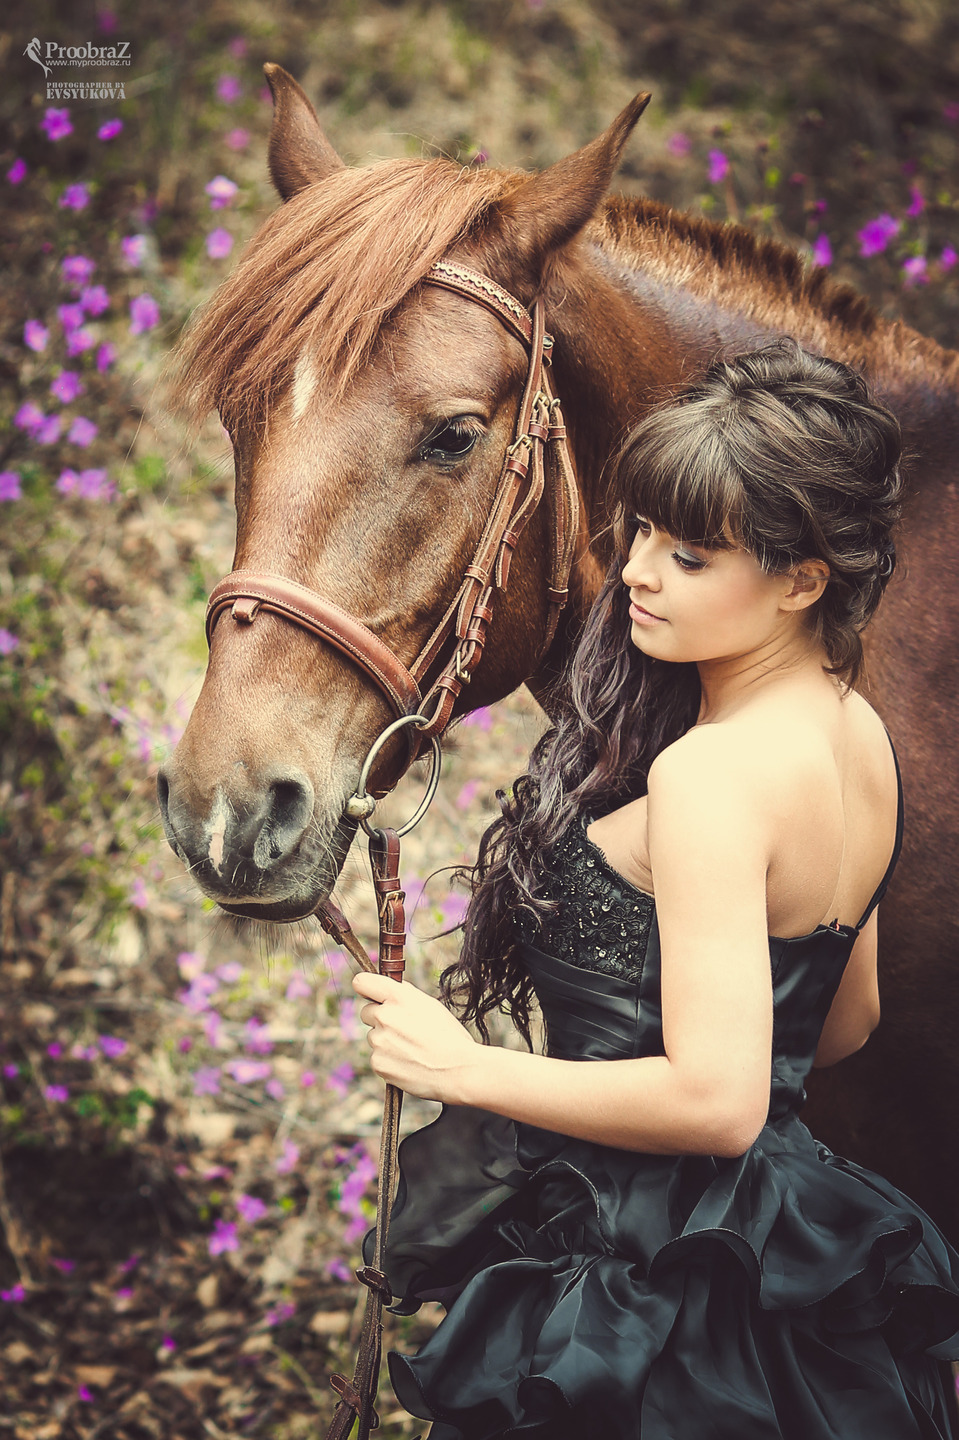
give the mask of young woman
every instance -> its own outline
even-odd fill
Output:
[[[432,1440],[520,1436],[557,1440],[902,1440],[959,1435],[949,1358],[959,1358],[959,1259],[926,1216],[887,1182],[819,1146],[798,1118],[806,1073],[857,1051],[877,1024],[876,910],[900,851],[902,806],[896,757],[880,719],[854,689],[863,658],[860,637],[895,566],[892,533],[901,497],[898,427],[848,368],[783,344],[713,367],[703,380],[641,423],[619,457],[618,555],[573,660],[560,714],[483,840],[462,957],[443,982],[485,1039],[489,1011],[504,1005],[528,1041],[534,996],[545,1022],[545,1054],[480,1044],[438,1000],[380,977],[356,977],[377,1074],[412,1093],[445,1103],[441,1118],[404,1142],[388,1269],[401,1314],[438,1297],[449,1313],[416,1357],[390,1357],[394,1389],[412,1414],[433,1419]]]

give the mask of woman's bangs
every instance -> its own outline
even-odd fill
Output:
[[[729,550],[739,543],[742,496],[742,481],[731,465],[727,451],[713,431],[691,436],[687,423],[681,441],[679,436],[650,437],[651,443],[636,455],[626,479],[625,503],[631,512],[648,520],[656,528],[685,543],[712,550]]]

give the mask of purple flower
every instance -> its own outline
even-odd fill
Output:
[[[6,1078],[11,1079],[17,1078],[20,1072],[18,1064],[13,1063],[8,1063],[3,1066],[3,1073]],[[10,636],[10,632],[4,630],[1,633],[6,636]],[[8,651],[0,650],[0,653],[9,653]],[[9,648],[16,648],[15,645]]]
[[[32,435],[36,432],[45,417],[43,412],[31,402],[25,402],[18,410],[14,417],[14,425]]]
[[[91,469],[80,472],[79,492],[83,498],[94,499],[101,498],[103,481],[107,472],[103,470],[95,470]],[[132,882],[129,894],[129,901],[132,906],[141,910],[147,908],[149,902],[147,889],[142,876],[135,876]],[[67,437],[70,441],[76,421]]]
[[[236,1223],[219,1219],[214,1222],[213,1231],[208,1240],[208,1249],[211,1256],[216,1256],[229,1251],[236,1251],[239,1246]]]
[[[170,1336],[165,1334],[160,1343],[160,1348],[169,1354],[175,1352],[177,1348],[176,1341]]]
[[[210,198],[210,207],[214,210],[227,207],[237,194],[238,188],[235,182],[222,175],[218,175],[204,187],[206,193]]]
[[[63,469],[56,483],[55,487],[58,492],[63,495],[67,495],[76,492],[79,480],[79,476],[76,471],[68,467]]]
[[[79,303],[83,310],[90,316],[96,316],[101,314],[109,308],[111,298],[103,285],[96,285],[82,290]]]
[[[241,36],[235,36],[227,43],[227,48],[230,54],[235,58],[242,59],[248,52],[248,44],[245,38]]]
[[[273,1049],[273,1042],[269,1039],[268,1026],[254,1016],[245,1025],[246,1039],[243,1047],[250,1053],[263,1055],[271,1053]]]
[[[951,269],[957,263],[957,253],[954,247],[950,246],[946,246],[942,251],[939,261],[940,268],[944,271]]]
[[[60,321],[64,329],[68,334],[83,325],[85,318],[85,311],[80,303],[72,303],[58,306],[57,311]]]
[[[198,1096],[203,1095],[215,1095],[219,1093],[220,1087],[220,1072],[216,1067],[204,1066],[198,1068],[193,1075],[193,1093]]]
[[[92,277],[96,267],[94,261],[83,255],[65,256],[61,263],[61,274],[65,283],[77,288],[87,285]]]
[[[70,1274],[76,1267],[76,1262],[70,1259],[51,1257],[50,1263],[62,1274]]]
[[[67,187],[58,200],[58,207],[78,211],[84,210],[89,202],[89,191],[88,186],[82,183],[77,183]]]
[[[73,420],[66,437],[67,442],[86,448],[98,434],[98,426],[84,416],[77,416]]]
[[[203,1024],[205,1038],[209,1046],[214,1049],[221,1048],[222,1031],[223,1021],[221,1015],[215,1010],[210,1009],[205,1013]]]
[[[97,138],[102,141],[108,141],[113,139],[122,132],[123,126],[123,122],[117,117],[106,122],[100,126],[97,132]]]
[[[69,404],[84,392],[84,387],[77,372],[62,370],[50,384],[50,393],[63,404]]]
[[[55,141],[67,137],[73,132],[73,127],[69,117],[70,112],[68,108],[59,109],[48,107],[45,112],[41,127],[46,133],[48,140]]]
[[[925,200],[921,192],[917,186],[912,186],[910,191],[911,197],[910,203],[906,211],[907,216],[915,217],[922,213],[925,207]]]
[[[0,502],[17,500],[22,498],[21,481],[19,473],[14,471],[6,470],[0,473]]]
[[[282,1100],[286,1092],[283,1083],[277,1078],[272,1078],[266,1082],[264,1087],[266,1094],[276,1101]]]
[[[204,960],[201,954],[197,952],[180,952],[177,956],[177,967],[185,980],[192,981],[203,972]]]
[[[708,152],[708,168],[707,175],[710,184],[720,184],[727,176],[730,169],[730,161],[724,152],[715,149]]]
[[[266,1079],[272,1074],[272,1067],[269,1062],[238,1059],[228,1063],[226,1068],[236,1083],[241,1084],[249,1084]]]
[[[189,1036],[181,1036],[177,1043],[177,1048],[179,1053],[189,1053],[193,1047],[193,1039]]]
[[[352,1066],[348,1062],[344,1062],[330,1073],[326,1082],[326,1087],[334,1091],[340,1098],[344,1098],[347,1094],[355,1073]]]
[[[18,1283],[8,1290],[0,1290],[0,1300],[7,1303],[21,1303],[25,1298],[25,1290],[22,1283]]]
[[[112,343],[108,342],[103,344],[98,348],[96,358],[96,367],[99,373],[104,373],[115,361],[117,352],[115,347]]]
[[[234,103],[242,96],[242,87],[238,78],[231,74],[225,73],[218,78],[216,85],[216,94],[219,99],[227,103]]]
[[[121,239],[121,248],[124,259],[131,267],[138,267],[143,264],[146,257],[147,243],[147,237],[144,233],[130,236]]]
[[[44,1092],[45,1098],[50,1101],[56,1103],[65,1103],[69,1098],[69,1091],[66,1087],[54,1084],[46,1086]]]
[[[62,1054],[62,1045],[58,1042],[51,1042],[46,1048],[46,1053],[52,1058],[59,1058]]]
[[[178,993],[177,998],[185,1007],[193,1013],[198,1014],[210,1008],[210,997],[220,988],[218,980],[214,976],[203,973],[194,975],[189,986]]]
[[[666,148],[669,153],[678,158],[686,157],[690,152],[692,147],[690,138],[684,133],[680,132],[676,132],[670,136],[666,144]]]
[[[49,336],[49,329],[36,319],[28,319],[24,326],[23,338],[26,346],[37,353],[45,349]]]
[[[267,1326],[271,1328],[288,1320],[296,1313],[295,1303],[287,1302],[280,1302],[277,1306],[266,1312],[265,1319]]]
[[[90,1062],[96,1060],[99,1055],[97,1047],[92,1045],[86,1046],[78,1043],[72,1047],[71,1052],[72,1058],[84,1060]]]
[[[128,1048],[127,1042],[121,1038],[107,1035],[100,1035],[99,1042],[102,1052],[108,1058],[113,1059],[118,1058],[125,1054]]]
[[[480,781],[474,778],[465,782],[456,798],[455,803],[456,807],[461,810],[467,809],[474,799],[480,788]]]
[[[113,33],[117,28],[118,23],[116,15],[112,11],[106,10],[100,10],[98,17],[98,24],[101,32],[107,34]]]
[[[311,986],[301,972],[295,971],[286,988],[285,995],[286,1000],[307,999],[312,998],[313,991]]]
[[[827,267],[832,264],[833,256],[831,244],[827,235],[823,233],[817,236],[812,247],[812,257],[814,265],[818,267]]]
[[[867,258],[884,251],[892,239],[900,230],[900,223],[887,213],[883,213],[856,233],[860,244],[860,255]]]
[[[10,654],[18,648],[20,643],[19,637],[12,632],[5,628],[0,628],[0,655],[6,656]],[[9,1074],[9,1067],[5,1067],[5,1073]]]
[[[237,1198],[236,1209],[244,1221],[251,1224],[255,1224],[267,1214],[267,1205],[258,1197],[242,1194]]]
[[[350,1283],[354,1278],[353,1273],[342,1259],[336,1257],[327,1265],[327,1273],[333,1278],[344,1283]]]
[[[953,124],[959,122],[959,102],[951,101],[943,104],[942,109],[943,118],[949,123]]]
[[[6,173],[6,178],[11,184],[18,185],[23,181],[28,172],[28,168],[23,158],[17,157],[10,168]]]
[[[136,335],[147,331],[155,326],[159,322],[160,314],[158,305],[151,295],[147,293],[143,293],[130,301],[130,309],[131,321],[129,329],[131,334]]]
[[[225,141],[228,147],[235,151],[241,151],[246,148],[250,140],[250,132],[242,127],[238,127],[229,131],[225,137]]]
[[[465,726],[475,726],[485,732],[490,730],[493,722],[491,707],[483,706],[466,715],[461,723]]]
[[[311,1088],[316,1082],[316,1076],[314,1072],[310,1070],[304,1070],[300,1077],[300,1087],[306,1089]]]
[[[283,1175],[288,1174],[294,1169],[300,1159],[300,1151],[298,1146],[290,1140],[285,1140],[282,1155],[277,1160],[274,1167],[277,1174]]]
[[[34,437],[37,443],[44,445],[54,444],[59,439],[61,428],[61,416],[56,414],[45,417],[34,433]]]
[[[210,259],[221,259],[228,256],[233,246],[233,236],[220,226],[208,234],[206,241],[206,250]]]
[[[908,257],[903,263],[902,268],[904,285],[909,287],[922,283],[928,283],[927,266],[927,260],[924,255]]]
[[[93,348],[96,342],[95,336],[87,327],[81,327],[72,331],[67,335],[66,352],[68,357],[72,358]]]

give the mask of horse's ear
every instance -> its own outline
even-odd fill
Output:
[[[263,68],[274,100],[274,116],[269,140],[268,159],[270,174],[276,189],[284,201],[308,186],[323,180],[333,171],[344,167],[344,163],[326,139],[314,109],[302,88],[290,74],[277,64],[267,63]]]
[[[624,108],[603,134],[581,149],[527,180],[501,202],[499,207],[512,242],[536,271],[541,270],[549,255],[577,234],[593,216],[607,190],[627,139],[651,99],[650,93],[640,93]]]

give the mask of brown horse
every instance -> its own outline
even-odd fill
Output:
[[[901,1183],[959,1242],[959,1148],[950,1144],[959,1059],[951,1027],[959,1017],[956,862],[959,851],[959,748],[956,742],[959,516],[954,457],[959,447],[959,356],[876,314],[867,302],[777,243],[679,214],[651,201],[602,197],[646,97],[636,99],[596,141],[539,175],[465,168],[444,159],[345,168],[325,139],[306,96],[280,67],[267,67],[276,105],[268,157],[282,201],[185,338],[183,387],[197,415],[217,407],[235,443],[238,527],[235,568],[277,574],[305,584],[358,617],[409,666],[448,604],[477,541],[513,430],[527,360],[522,347],[491,312],[422,280],[442,256],[490,276],[526,305],[542,295],[555,345],[553,380],[563,399],[580,483],[580,542],[565,619],[546,654],[542,642],[546,617],[548,514],[540,507],[517,548],[507,593],[499,595],[485,653],[458,711],[492,702],[525,682],[541,695],[561,665],[610,557],[603,466],[627,430],[643,413],[713,361],[787,335],[863,369],[879,397],[900,416],[910,457],[910,495],[900,548],[904,563],[869,634],[869,687],[901,755],[908,807],[905,851],[882,917],[883,1024],[864,1051],[814,1080],[809,1122],[827,1143]],[[392,716],[380,692],[343,655],[277,615],[262,614],[254,626],[221,619],[214,630],[208,673],[187,730],[159,783],[167,835],[207,895],[243,917],[286,920],[309,914],[333,885],[354,828],[342,815],[369,744]]]

